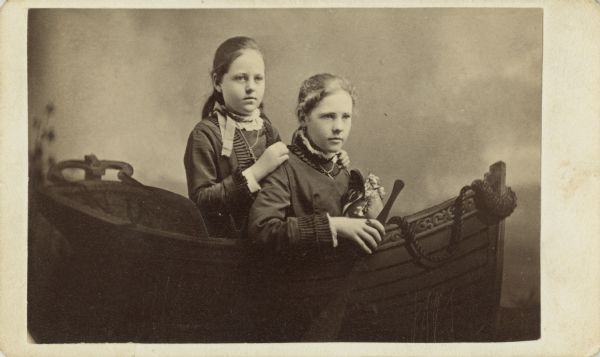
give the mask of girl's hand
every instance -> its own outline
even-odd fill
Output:
[[[330,217],[330,224],[335,231],[338,239],[344,239],[353,241],[369,254],[371,254],[377,247],[385,233],[385,229],[379,221],[372,219],[365,219],[341,217]]]
[[[350,166],[350,160],[348,155],[346,151],[341,149],[338,155],[338,158],[340,161],[342,167],[347,168]]]
[[[268,147],[261,156],[250,168],[256,180],[256,181],[260,181],[273,171],[289,158],[289,151],[286,145],[282,142],[277,142]]]

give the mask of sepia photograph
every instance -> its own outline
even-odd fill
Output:
[[[28,9],[27,22],[27,101],[29,168],[27,242],[27,333],[34,344],[125,342],[174,343],[382,342],[407,343],[530,341],[540,339],[540,229],[544,15],[543,8],[323,8],[113,9]]]
[[[0,356],[345,356],[594,356],[600,349],[600,239],[600,137],[600,41],[600,3],[595,0],[382,0],[352,2],[345,0],[258,1],[218,0],[150,1],[0,0],[0,293]]]

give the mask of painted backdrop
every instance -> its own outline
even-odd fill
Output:
[[[505,270],[502,304],[508,306],[539,299],[539,254],[542,28],[542,9],[327,9],[79,10],[30,10],[29,15],[29,122],[47,117],[46,106],[54,107],[50,120],[57,137],[50,150],[58,160],[82,158],[92,152],[99,158],[126,161],[134,166],[136,178],[144,183],[187,195],[182,157],[188,134],[200,117],[202,104],[211,91],[209,73],[215,48],[229,36],[244,35],[254,37],[262,47],[266,61],[267,81],[265,110],[287,142],[297,124],[294,113],[297,91],[302,80],[317,72],[331,72],[348,77],[358,89],[357,113],[347,147],[353,166],[378,174],[388,188],[396,177],[407,183],[392,213],[404,215],[457,194],[460,188],[483,174],[491,163],[501,159],[507,163],[507,182],[517,193],[519,207],[506,223]],[[33,141],[34,130],[30,130],[30,146]]]

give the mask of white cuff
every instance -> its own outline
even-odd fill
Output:
[[[242,175],[246,178],[248,186],[249,189],[251,193],[253,193],[260,190],[261,188],[251,170],[248,168],[242,172]]]
[[[330,228],[330,230],[332,234],[332,241],[334,249],[338,244],[337,236],[337,233],[334,228],[331,221],[329,213],[326,213],[328,220]]]

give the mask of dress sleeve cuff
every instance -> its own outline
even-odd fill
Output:
[[[236,170],[232,175],[232,179],[234,188],[233,187],[234,191],[241,192],[244,196],[248,197],[252,197],[252,191],[250,190],[248,182],[246,178],[240,170]]]
[[[259,191],[261,188],[256,179],[250,168],[248,168],[243,171],[242,170],[242,175],[245,177],[249,191],[252,193]]]
[[[316,214],[297,218],[299,232],[298,243],[302,245],[322,247],[321,246],[333,246],[333,237],[331,232],[330,223],[327,214]]]

